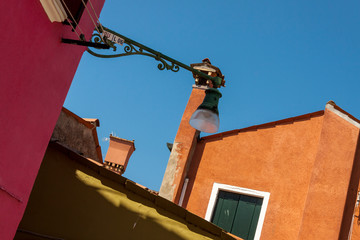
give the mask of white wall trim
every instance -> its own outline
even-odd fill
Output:
[[[261,209],[257,226],[255,234],[254,240],[259,240],[260,238],[261,233],[264,221],[267,208],[269,200],[270,194],[269,192],[264,192],[250,189],[233,186],[224,184],[216,183],[214,183],[205,217],[206,220],[210,222],[215,206],[219,191],[220,190],[236,193],[244,195],[252,196],[260,198],[263,198],[263,201]]]
[[[51,22],[63,22],[67,17],[66,11],[65,10],[60,1],[61,0],[40,0],[41,3],[43,7]]]
[[[189,178],[185,178],[182,191],[180,197],[179,204],[177,205],[182,206],[183,204],[183,202],[187,188],[189,180]]]

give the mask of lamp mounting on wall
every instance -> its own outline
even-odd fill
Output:
[[[91,55],[102,58],[114,58],[135,55],[141,55],[150,57],[160,62],[157,66],[159,70],[170,70],[174,72],[178,72],[182,68],[192,72],[198,84],[200,78],[201,80],[207,87],[206,94],[203,102],[194,113],[189,122],[191,126],[200,131],[212,133],[218,131],[219,127],[218,107],[218,102],[222,95],[218,89],[222,86],[225,87],[225,82],[223,74],[213,74],[203,69],[196,69],[167,56],[129,38],[107,28],[103,26],[97,26],[90,40],[94,45],[88,45],[91,47],[98,49],[102,48],[102,45],[107,45],[115,52],[118,50],[116,44],[123,45],[125,44],[121,53],[113,53],[106,54],[98,53],[93,50],[88,48],[87,50]],[[205,65],[212,66],[207,58],[203,60]],[[99,47],[96,46],[100,43]]]
[[[78,40],[62,38],[61,41],[63,43],[71,44],[76,45],[91,47],[97,48],[100,49],[110,49],[110,46],[107,44],[98,43],[85,41],[86,40]]]

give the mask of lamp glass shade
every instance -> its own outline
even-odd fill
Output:
[[[218,131],[219,127],[219,115],[207,109],[197,109],[193,114],[189,122],[191,126],[200,131],[208,133],[214,133]]]

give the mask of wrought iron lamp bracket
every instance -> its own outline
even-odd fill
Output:
[[[111,33],[107,34],[113,37],[112,41],[102,32],[95,32],[92,36],[90,42],[97,44],[105,44],[112,48],[114,52],[117,52],[117,47],[114,43],[124,44],[125,46],[123,48],[124,52],[120,53],[110,54],[103,54],[97,53],[92,50],[88,48],[87,50],[91,55],[102,58],[114,58],[126,56],[137,55],[141,55],[150,57],[160,62],[157,66],[159,70],[170,70],[177,73],[180,69],[180,67],[187,70],[191,72],[199,77],[204,78],[211,81],[213,87],[218,88],[224,85],[224,79],[219,77],[213,77],[191,67],[178,61],[163,54],[150,48],[131,39],[124,36],[105,27],[99,28],[97,29],[103,29],[105,33]]]

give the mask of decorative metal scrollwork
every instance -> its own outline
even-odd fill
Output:
[[[94,43],[99,44],[99,43],[108,45],[115,52],[119,51],[116,45],[116,43],[121,45],[125,44],[122,53],[108,54],[101,54],[94,51],[88,48],[87,51],[94,56],[102,58],[114,58],[133,55],[141,55],[150,57],[160,62],[157,66],[159,70],[170,70],[177,73],[180,69],[180,67],[189,71],[193,73],[197,77],[199,76],[207,80],[211,80],[211,86],[217,87],[224,86],[225,81],[219,77],[213,77],[178,61],[165,55],[150,48],[135,41],[120,34],[102,26],[96,27],[96,31],[98,29],[102,32],[95,32],[91,38],[90,43]]]
[[[90,42],[99,43],[103,43],[109,45],[113,50],[114,52],[115,50],[116,52],[117,48],[114,43],[108,40],[105,39],[107,38],[104,38],[105,42],[103,40],[102,36],[98,33],[94,33],[91,38]]]
[[[137,55],[141,55],[151,57],[160,62],[157,66],[159,70],[170,70],[177,73],[180,69],[179,65],[173,62],[164,59],[161,53],[155,51],[151,49],[144,49],[135,42],[127,38],[124,41],[123,53],[109,54],[100,54],[93,51],[94,50],[86,49],[89,53],[97,57],[106,58],[115,58],[124,56]],[[117,47],[114,42],[111,41],[104,36],[100,35],[100,33],[96,32],[91,36],[91,42],[98,43],[104,43],[108,45],[112,48],[114,52],[117,52]],[[124,36],[118,36],[121,34],[116,34],[119,38],[124,38]]]

